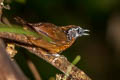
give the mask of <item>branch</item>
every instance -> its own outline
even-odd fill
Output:
[[[22,45],[17,45],[25,48],[26,48],[26,49],[39,57],[40,57],[48,62],[61,71],[65,74],[67,73],[67,71],[68,67],[72,64],[65,58],[58,57],[56,60],[56,57],[48,54],[48,53],[44,51],[40,48],[26,46]],[[91,80],[84,72],[73,65],[70,72],[69,71],[69,76],[71,76],[71,79],[74,80]]]

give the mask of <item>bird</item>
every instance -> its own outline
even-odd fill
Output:
[[[30,23],[26,21],[19,17],[16,17],[15,19],[18,23],[22,24],[25,28],[23,29],[27,29],[32,30],[38,33],[39,34],[43,34],[52,39],[52,41],[50,42],[43,40],[45,39],[39,38],[35,39],[31,38],[29,40],[32,44],[36,46],[41,48],[42,49],[47,51],[48,53],[53,54],[58,54],[70,47],[75,41],[78,37],[80,37],[84,35],[90,35],[88,34],[89,30],[88,29],[84,29],[79,26],[75,25],[59,26],[54,25],[56,24],[42,22],[38,23]]]

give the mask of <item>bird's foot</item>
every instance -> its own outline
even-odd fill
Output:
[[[54,54],[51,55],[55,57],[52,62],[53,63],[55,63],[57,60],[62,59],[67,59],[64,55]]]

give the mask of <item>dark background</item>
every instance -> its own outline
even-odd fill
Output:
[[[40,22],[48,22],[53,23],[59,26],[64,25],[68,25],[72,24],[81,26],[82,27],[90,30],[90,36],[85,36],[78,38],[74,44],[68,49],[61,54],[64,55],[68,58],[68,60],[72,62],[77,55],[81,55],[81,59],[80,61],[76,66],[85,71],[87,75],[88,75],[94,80],[118,80],[120,75],[120,1],[118,0],[11,0],[13,1],[6,0],[7,2],[5,3],[9,3],[11,8],[10,10],[4,10],[4,15],[8,18],[10,22],[15,22],[13,18],[16,16],[19,16],[28,21],[31,22],[35,23]],[[34,78],[27,65],[25,61],[26,59],[26,55],[33,61],[41,76],[43,80],[47,80],[51,77],[55,77],[56,72],[57,73],[61,73],[55,68],[43,60],[39,58],[34,55],[29,53],[25,50],[22,48],[17,48],[20,54],[18,54],[14,57],[24,72],[26,76],[30,78],[30,80],[34,80]]]

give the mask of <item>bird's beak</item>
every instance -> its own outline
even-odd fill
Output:
[[[83,29],[83,31],[82,35],[89,35],[89,33],[87,33],[91,31],[87,29]]]

